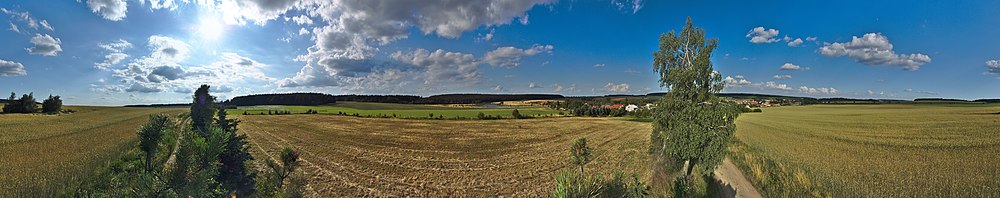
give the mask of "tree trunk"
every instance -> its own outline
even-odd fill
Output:
[[[696,162],[696,160],[689,160],[687,161],[686,170],[686,175],[691,175],[693,171],[693,167]]]

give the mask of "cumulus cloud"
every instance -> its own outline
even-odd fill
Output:
[[[48,56],[55,56],[62,51],[61,46],[61,40],[57,38],[54,38],[47,34],[44,35],[40,34],[36,34],[30,41],[34,46],[26,49],[29,54]]]
[[[792,47],[796,47],[800,45],[804,42],[801,38],[797,38],[793,40],[792,40],[787,43],[787,46]]]
[[[27,74],[25,69],[23,65],[22,64],[17,62],[0,59],[0,76],[24,76]]]
[[[276,80],[265,75],[262,70],[266,65],[237,54],[224,52],[213,62],[207,64],[194,66],[187,66],[180,64],[187,58],[190,46],[184,42],[173,38],[159,35],[153,35],[147,41],[148,55],[134,59],[123,68],[112,70],[115,77],[121,78],[120,84],[113,84],[91,90],[100,91],[119,91],[144,93],[161,92],[165,90],[184,91],[202,84],[210,84],[221,92],[236,89],[232,86],[246,83],[252,80],[256,82],[267,82]],[[132,47],[131,43],[122,40],[109,43],[104,43],[98,46],[112,53],[111,54],[123,52],[123,50]]]
[[[774,74],[773,79],[790,79],[793,77],[790,75],[775,75]]]
[[[781,39],[775,38],[779,33],[779,30],[773,29],[766,29],[763,27],[757,27],[750,30],[746,36],[747,38],[751,38],[749,42],[757,44],[766,43],[772,43],[777,42]]]
[[[300,15],[298,16],[292,17],[291,20],[300,25],[309,25],[313,24],[313,20],[307,16],[305,15]]]
[[[603,64],[596,64],[592,67],[599,68],[607,66],[606,65],[602,63]]]
[[[726,85],[727,86],[739,87],[740,86],[749,85],[753,83],[751,82],[740,75],[738,75],[734,77],[728,76],[723,79],[723,81]]]
[[[129,57],[124,51],[125,50],[134,47],[130,42],[121,39],[108,43],[102,43],[97,46],[109,52],[105,55],[105,59],[101,62],[94,63],[94,67],[98,69],[107,70],[113,66],[118,64],[124,60]]]
[[[538,84],[534,82],[530,82],[528,86],[528,87],[533,89],[538,88],[545,88],[540,84]]]
[[[603,89],[601,89],[601,90],[609,92],[619,92],[617,93],[627,92],[629,91],[630,85],[626,83],[617,83],[619,84],[613,83],[607,83],[609,84],[605,85]]]
[[[1000,60],[989,60],[985,62],[985,65],[987,69],[986,73],[995,75],[1000,76]]]
[[[779,70],[807,70],[810,68],[806,67],[802,67],[798,65],[790,63],[786,63],[779,67]]]
[[[853,36],[851,41],[846,43],[824,43],[824,46],[819,49],[820,53],[829,57],[837,57],[846,56],[854,60],[859,63],[867,65],[884,65],[899,66],[908,71],[914,71],[919,69],[919,67],[932,61],[928,55],[922,54],[897,54],[893,49],[893,45],[889,42],[888,38],[880,33],[867,33],[861,37]]]
[[[817,39],[817,37],[806,37],[806,41],[816,41]]]
[[[505,67],[510,68],[519,66],[522,57],[533,56],[542,53],[547,53],[551,54],[553,49],[553,45],[542,45],[536,44],[527,49],[522,49],[510,46],[506,47],[501,47],[486,53],[483,58],[485,62],[493,66]]]
[[[816,94],[835,95],[840,92],[836,88],[828,87],[813,87],[801,86],[796,89],[788,84],[778,83],[771,81],[760,83],[755,83],[750,81],[739,75],[735,76],[726,76],[723,80],[727,89],[734,88],[748,88],[764,90],[771,90],[783,92],[795,92],[809,94]]]
[[[426,83],[445,81],[471,81],[478,80],[481,75],[477,68],[479,64],[473,55],[456,52],[449,52],[439,49],[432,52],[424,49],[418,49],[409,53],[404,53],[400,51],[393,53],[390,57],[395,60],[422,68],[425,72]]]
[[[124,0],[87,0],[87,5],[93,13],[97,14],[106,19],[112,21],[120,21],[126,17],[127,7],[127,2]],[[156,0],[150,1],[152,2]]]

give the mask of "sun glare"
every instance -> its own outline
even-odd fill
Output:
[[[221,37],[225,30],[225,24],[220,21],[217,17],[203,16],[200,21],[195,30],[196,34],[204,40],[209,41],[213,41],[217,40]]]

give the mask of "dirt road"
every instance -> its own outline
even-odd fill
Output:
[[[714,172],[715,176],[721,181],[723,185],[727,185],[723,189],[723,193],[724,197],[753,198],[758,198],[763,197],[761,193],[757,191],[735,164],[733,164],[729,158],[725,158],[722,164],[716,168]]]

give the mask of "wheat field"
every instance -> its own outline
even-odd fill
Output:
[[[173,114],[184,112],[184,108],[134,108],[112,107],[90,107],[71,106],[63,108],[78,111],[74,113],[57,115],[31,114],[0,114],[0,189],[0,195],[23,195],[50,196],[71,186],[79,178],[85,177],[105,162],[115,157],[128,146],[132,146],[137,140],[136,132],[139,126],[145,123],[149,115],[161,113]]]
[[[744,113],[737,121],[737,138],[753,149],[778,162],[783,169],[802,168],[795,175],[800,178],[815,178],[814,185],[821,185],[835,197],[879,197],[888,196],[911,197],[1000,197],[1000,135],[1000,106],[992,105],[814,105],[763,109],[763,113]],[[752,176],[754,171],[746,174]]]

